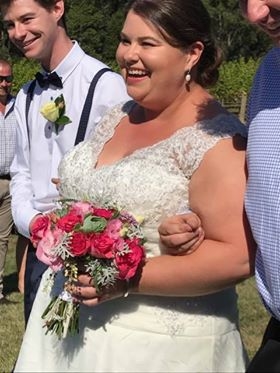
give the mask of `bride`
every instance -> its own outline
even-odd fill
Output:
[[[80,334],[59,341],[55,335],[45,335],[41,316],[51,297],[44,288],[50,268],[45,274],[36,298],[14,371],[58,372],[62,371],[105,372],[245,372],[246,358],[238,327],[238,314],[235,284],[252,275],[255,248],[243,207],[243,200],[246,181],[245,161],[246,129],[235,117],[226,112],[206,89],[218,79],[219,54],[211,37],[210,18],[200,0],[136,0],[131,2],[124,22],[116,55],[129,94],[133,100],[110,110],[100,123],[91,139],[77,146],[64,157],[59,170],[61,180],[60,191],[63,197],[81,199],[86,195],[93,201],[97,198],[116,201],[132,213],[145,216],[144,229],[147,240],[145,245],[147,260],[142,269],[129,284],[129,295],[124,297],[126,283],[120,282],[98,294],[86,275],[80,275],[72,294],[80,305]],[[159,241],[157,227],[167,217],[175,214],[185,204],[200,217],[205,233],[205,239],[198,249],[189,255],[167,255]]]

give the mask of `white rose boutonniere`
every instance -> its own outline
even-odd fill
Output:
[[[65,101],[63,95],[64,94],[62,94],[55,99],[47,103],[41,107],[40,112],[42,114],[44,118],[51,122],[55,124],[55,131],[57,135],[60,126],[68,124],[72,122],[69,117],[68,118],[65,114]]]

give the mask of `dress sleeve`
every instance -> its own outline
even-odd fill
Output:
[[[247,129],[238,119],[231,115],[225,115],[223,114],[211,120],[202,121],[195,125],[181,137],[179,142],[177,142],[175,150],[175,156],[179,165],[187,179],[190,179],[199,166],[207,152],[223,139],[229,138],[235,135],[240,135],[247,138]]]

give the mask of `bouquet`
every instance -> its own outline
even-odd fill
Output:
[[[135,275],[138,268],[143,262],[145,257],[143,244],[144,238],[141,228],[142,219],[137,219],[127,212],[114,206],[95,206],[92,202],[69,200],[65,199],[58,201],[58,207],[52,211],[38,217],[31,228],[31,240],[36,250],[37,258],[52,268],[53,272],[50,278],[51,289],[53,290],[55,277],[61,270],[65,279],[63,289],[59,294],[54,296],[42,315],[47,332],[56,333],[59,339],[64,338],[68,334],[73,335],[79,331],[79,303],[75,302],[68,290],[78,279],[79,269],[83,267],[83,272],[89,274],[97,291],[112,286],[118,279],[127,281]]]

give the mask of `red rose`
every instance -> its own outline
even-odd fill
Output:
[[[113,212],[110,210],[99,208],[94,208],[94,210],[93,214],[99,217],[102,217],[106,219],[110,219],[113,215]]]
[[[57,227],[62,230],[68,233],[72,231],[77,224],[82,223],[82,216],[75,213],[75,212],[71,212],[62,217],[57,221]]]
[[[132,240],[126,240],[126,242],[129,246],[130,250],[130,252],[126,254],[122,254],[116,255],[115,261],[119,272],[118,278],[122,280],[131,278],[134,276],[139,265],[143,260],[145,255],[144,252],[143,248],[139,243],[139,239],[135,238]]]
[[[88,251],[90,247],[90,240],[88,239],[88,235],[85,234],[80,232],[74,232],[71,238],[70,244],[69,244],[71,251],[71,253],[75,256],[81,256],[87,254]]]
[[[30,236],[31,241],[35,248],[38,244],[38,243],[43,237],[50,224],[50,220],[48,215],[38,215],[38,216],[34,222],[32,223],[31,230],[31,238]]]
[[[90,254],[95,257],[100,258],[105,258],[109,259],[114,257],[115,252],[114,247],[115,240],[111,238],[106,234],[102,233],[104,234],[96,234],[92,235],[91,239],[91,243]]]

